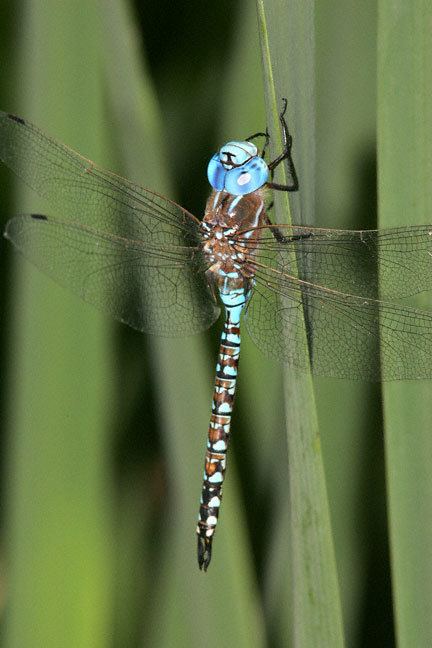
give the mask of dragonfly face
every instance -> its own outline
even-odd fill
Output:
[[[263,158],[258,155],[257,147],[248,141],[232,141],[224,145],[210,160],[207,171],[207,176],[212,187],[219,191],[223,190],[235,196],[247,195],[262,187],[269,179],[269,169]]]

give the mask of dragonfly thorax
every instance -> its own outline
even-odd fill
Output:
[[[251,193],[262,187],[267,182],[269,175],[269,169],[263,158],[258,155],[258,151],[256,146],[250,142],[244,141],[243,142],[231,141],[224,145],[210,160],[207,171],[207,175],[210,183],[213,188],[220,191],[224,190],[231,194],[238,196]]]
[[[245,255],[237,247],[233,238],[238,228],[236,227],[227,227],[220,224],[216,225],[211,225],[205,222],[202,225],[204,231],[203,236],[204,241],[203,246],[204,255],[211,268],[212,272],[219,273],[221,270],[223,274],[231,272],[241,264],[245,259]]]
[[[208,266],[208,273],[213,276],[213,281],[220,289],[227,276],[231,285],[236,278],[241,286],[244,281],[248,283],[255,273],[254,259],[256,246],[260,231],[259,226],[264,213],[263,197],[259,190],[245,196],[234,196],[226,192],[215,192],[209,197],[204,218],[201,224],[202,236],[202,250]]]

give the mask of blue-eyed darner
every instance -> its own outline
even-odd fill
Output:
[[[266,207],[266,193],[272,190],[297,190],[297,180],[291,156],[291,140],[284,117],[286,103],[280,117],[285,150],[268,166],[251,140],[262,135],[268,141],[268,133],[258,133],[242,142],[230,142],[209,160],[208,177],[213,188],[202,221],[166,198],[100,168],[19,117],[0,112],[0,159],[33,189],[63,209],[61,220],[36,214],[15,217],[7,224],[5,235],[32,262],[84,299],[138,330],[165,336],[189,335],[206,329],[219,317],[218,297],[224,306],[225,316],[217,367],[198,526],[198,563],[205,571],[210,563],[212,541],[220,507],[239,356],[241,314],[252,338],[263,351],[297,369],[349,379],[412,379],[432,377],[432,313],[384,301],[380,299],[406,297],[432,288],[432,225],[382,230],[351,231],[271,224]],[[273,170],[286,160],[292,183],[286,186],[273,183]],[[310,352],[305,353],[305,338]]]

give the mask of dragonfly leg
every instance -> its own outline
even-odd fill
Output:
[[[286,98],[283,98],[283,108],[279,116],[282,128],[283,148],[283,152],[268,165],[271,173],[271,181],[267,183],[267,187],[280,191],[297,191],[299,188],[299,184],[297,174],[291,153],[293,140],[289,131],[287,123],[285,119],[285,115],[287,107],[287,102]],[[291,181],[289,184],[273,183],[274,171],[282,161],[286,160]]]
[[[214,278],[214,273],[212,270],[208,269],[205,273],[207,281],[207,285],[209,290],[211,293],[214,302],[217,303],[216,290]]]
[[[303,234],[288,236],[283,235],[280,229],[275,226],[272,230],[273,235],[278,242],[285,244],[291,243],[297,241],[308,239],[312,237],[312,233],[311,232]]]
[[[265,218],[265,223],[271,226],[271,232],[276,240],[280,243],[285,244],[291,243],[297,241],[308,239],[312,237],[312,232],[302,233],[304,234],[293,235],[287,236],[282,233],[281,229],[274,225],[270,220],[266,213]],[[273,201],[267,210],[273,207]]]

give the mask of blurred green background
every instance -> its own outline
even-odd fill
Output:
[[[1,518],[0,568],[1,645],[10,648],[132,648],[144,646],[284,646],[337,648],[320,630],[306,643],[292,604],[296,594],[296,570],[290,558],[290,501],[285,413],[288,409],[282,369],[259,353],[245,333],[223,507],[208,574],[197,571],[195,529],[220,323],[205,335],[179,340],[164,340],[141,335],[105,317],[67,293],[20,258],[3,239],[1,246]],[[200,217],[208,191],[205,169],[210,156],[223,141],[246,136],[266,126],[265,99],[256,5],[251,2],[181,0],[175,3],[110,1],[65,3],[15,0],[0,7],[0,108],[23,116],[93,160],[173,199]],[[426,181],[431,168],[431,51],[426,25],[432,16],[426,1],[407,8],[402,2],[296,2],[262,2],[275,24],[312,16],[313,30],[305,37],[288,25],[285,62],[300,94],[278,87],[294,113],[302,104],[301,91],[314,95],[311,128],[294,118],[294,160],[308,137],[314,140],[313,186],[300,188],[315,195],[314,225],[359,228],[428,222],[431,197]],[[379,386],[319,379],[314,384],[340,597],[331,602],[336,618],[341,603],[346,645],[353,648],[395,646],[427,647],[432,636],[431,566],[430,393],[429,384],[391,387],[382,394]],[[0,167],[0,206],[3,224],[14,213],[31,210],[52,213],[49,206]],[[272,26],[280,61],[286,38]],[[314,75],[305,79],[302,61],[312,62]],[[310,598],[319,619],[321,602],[310,589]],[[377,181],[382,211],[377,215]]]

